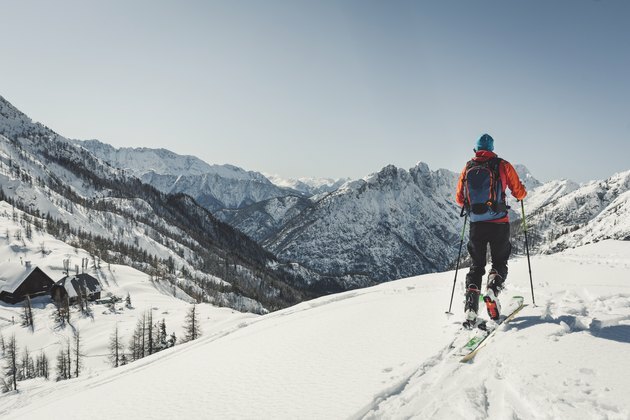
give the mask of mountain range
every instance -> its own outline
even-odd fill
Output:
[[[221,205],[205,205],[216,217],[245,233],[283,261],[293,263],[308,271],[307,277],[311,287],[319,293],[343,290],[422,273],[441,271],[451,266],[456,258],[462,221],[453,200],[458,173],[442,169],[433,171],[423,162],[408,170],[390,165],[375,173],[358,180],[329,180],[325,190],[301,189],[296,183],[232,167],[230,171],[217,171],[217,167],[198,165],[202,170],[201,177],[212,175],[216,186],[247,181],[250,191],[233,189],[214,195],[231,197],[233,205],[226,205],[227,199],[203,199],[204,203],[225,203]],[[548,253],[585,243],[611,238],[624,238],[628,236],[627,228],[617,220],[609,220],[625,210],[626,174],[622,173],[605,180],[580,185],[569,180],[556,180],[544,183],[536,179],[524,165],[514,164],[529,194],[525,201],[528,214],[532,251]],[[121,159],[108,158],[110,164],[128,168],[156,187],[166,191],[157,177],[145,176],[156,168],[172,179],[176,178],[178,169],[187,165],[176,159],[191,159],[169,153],[170,163],[134,165],[133,162],[147,162],[146,153],[158,153],[149,149],[134,149],[137,155],[124,166]],[[515,251],[524,253],[519,204],[512,201],[511,217],[514,222]],[[270,179],[277,183],[276,189],[269,190]],[[203,196],[193,189],[187,191],[198,197]],[[577,210],[581,203],[589,203],[585,209]],[[609,228],[591,227],[591,223]],[[105,160],[107,154],[98,153]]]
[[[45,138],[48,146],[63,150],[59,173],[74,173],[56,184],[63,186],[83,183],[75,178],[98,178],[99,188],[59,188],[66,200],[72,192],[90,203],[91,209],[113,206],[120,215],[128,215],[130,207],[137,206],[148,220],[154,212],[157,201],[185,208],[190,221],[198,217],[209,220],[208,225],[219,226],[230,237],[240,237],[235,241],[253,247],[247,251],[266,256],[256,264],[282,271],[286,287],[318,294],[350,289],[418,274],[445,270],[455,262],[463,222],[453,199],[458,174],[445,169],[432,170],[423,162],[407,170],[390,165],[362,179],[287,180],[227,165],[210,165],[193,156],[182,156],[164,149],[132,148],[116,148],[96,140],[69,141],[40,124],[36,124],[3,100],[3,119],[0,123],[0,131],[11,144],[18,144],[17,138],[39,145],[34,139]],[[617,174],[608,179],[580,185],[569,180],[539,181],[522,165],[514,165],[529,192],[525,202],[533,251],[547,253],[608,238],[628,239],[630,231],[623,217],[628,211],[628,173]],[[523,252],[520,220],[520,205],[512,201],[511,217],[514,222],[515,252]],[[37,155],[28,147],[32,162],[49,157],[50,152],[40,144]],[[151,201],[132,192],[138,185],[151,186]],[[229,255],[239,255],[243,250],[222,251],[216,261],[230,261]],[[206,234],[185,231],[201,244]],[[245,294],[251,297],[257,294],[257,287],[250,283]],[[213,275],[231,284],[214,264]],[[19,155],[17,151],[7,151],[6,156]],[[164,232],[170,222],[160,222]],[[128,201],[123,205],[119,198],[121,194]],[[38,166],[51,167],[47,161]],[[131,206],[128,200],[140,200]],[[100,185],[102,179],[112,180]]]
[[[66,242],[75,244],[107,261],[130,265],[147,273],[154,279],[170,283],[196,299],[256,312],[265,312],[302,300],[306,296],[294,286],[304,282],[291,266],[281,265],[274,256],[245,235],[220,221],[187,194],[166,194],[143,182],[127,170],[116,168],[45,126],[34,122],[0,96],[0,198],[29,215],[25,225],[34,224]]]

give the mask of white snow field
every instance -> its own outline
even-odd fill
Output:
[[[532,305],[526,259],[512,260],[507,287],[502,296],[523,295],[529,304],[512,323],[505,325],[471,363],[464,364],[452,356],[452,346],[465,340],[468,333],[460,331],[464,271],[460,272],[454,303],[455,316],[446,316],[454,272],[424,275],[318,299],[267,315],[223,318],[213,324],[208,320],[204,337],[119,368],[95,370],[89,376],[60,382],[37,380],[20,382],[22,390],[0,396],[0,416],[4,419],[179,419],[507,419],[630,419],[630,242],[610,240],[552,255],[532,257],[536,306]]]

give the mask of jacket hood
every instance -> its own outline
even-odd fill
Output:
[[[483,162],[499,156],[495,153],[491,151],[484,150],[480,150],[478,151],[477,151],[473,160]]]

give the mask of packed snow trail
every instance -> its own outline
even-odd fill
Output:
[[[532,261],[537,307],[527,306],[511,324],[505,325],[469,365],[451,356],[458,342],[467,338],[460,330],[461,316],[444,316],[452,284],[453,272],[416,277],[318,299],[261,317],[252,317],[220,327],[194,342],[161,352],[133,364],[86,378],[58,383],[38,383],[34,392],[25,385],[21,395],[0,396],[0,413],[3,418],[46,419],[53,412],[64,412],[66,418],[198,418],[375,419],[424,418],[451,419],[467,418],[576,419],[630,419],[630,404],[628,398],[630,362],[627,357],[630,346],[630,242],[608,241],[555,255],[534,257]],[[505,295],[521,294],[530,300],[526,260],[512,262]],[[460,283],[457,293],[460,297],[464,294]]]
[[[417,418],[460,419],[512,418],[527,419],[630,419],[630,403],[628,396],[630,381],[624,372],[629,372],[630,326],[630,243],[607,242],[567,251],[561,254],[535,258],[539,299],[544,305],[526,308],[509,324],[503,326],[490,344],[479,353],[471,365],[460,365],[445,357],[429,370],[421,369],[409,379],[405,387],[385,401],[380,401],[368,411],[364,410],[356,418],[377,419]],[[518,270],[525,266],[522,260],[513,266]]]

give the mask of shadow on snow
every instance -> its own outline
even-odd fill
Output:
[[[619,324],[613,325],[605,325],[605,323],[594,318],[589,325],[585,325],[578,317],[569,315],[563,315],[552,319],[533,316],[524,316],[514,320],[509,324],[510,328],[514,328],[520,330],[543,324],[555,324],[561,327],[563,322],[570,330],[566,333],[581,332],[588,332],[595,337],[623,343],[630,343],[630,325]]]

